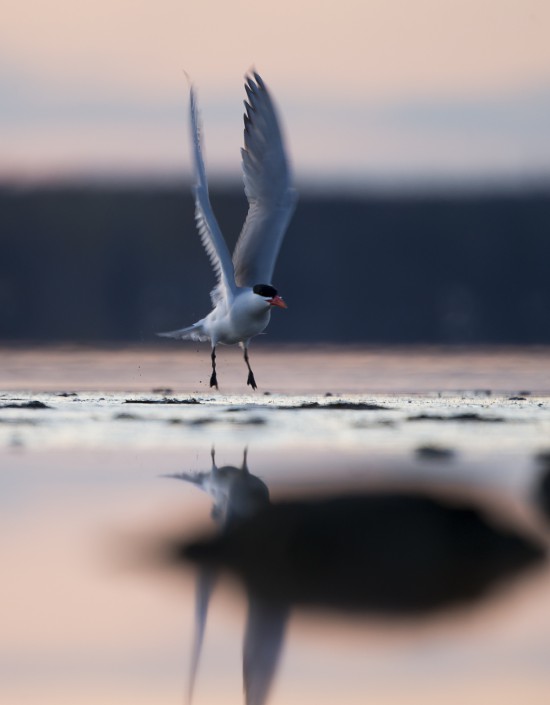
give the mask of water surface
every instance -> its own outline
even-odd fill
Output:
[[[322,513],[333,497],[366,498],[360,516],[383,494],[408,495],[416,508],[435,501],[453,526],[456,505],[487,521],[491,532],[509,532],[545,548],[548,528],[537,497],[548,464],[543,455],[550,447],[550,367],[546,351],[473,352],[255,349],[259,394],[246,393],[244,367],[237,349],[224,349],[220,355],[220,394],[205,387],[208,353],[178,350],[164,352],[153,350],[4,350],[0,356],[0,490],[3,560],[0,651],[0,699],[10,703],[182,703],[187,693],[195,627],[195,602],[201,574],[199,563],[163,560],[163,547],[216,537],[237,517],[264,506],[262,492],[248,496],[241,483],[244,448],[252,486],[265,487],[280,524],[262,519],[278,537],[292,524],[287,506],[301,518],[320,511],[325,540],[339,535],[353,511]],[[271,667],[254,671],[268,681],[272,670],[273,688],[249,687],[249,702],[290,703],[378,703],[547,702],[549,694],[550,575],[544,559],[513,566],[470,598],[440,603],[433,609],[399,613],[365,603],[352,610],[336,601],[327,607],[321,600],[291,599],[281,586],[295,584],[296,573],[268,552],[280,544],[270,537],[261,553],[281,577],[279,618],[260,619],[255,651],[271,648]],[[239,571],[220,568],[212,590],[194,695],[194,703],[242,703],[243,636],[252,598]],[[326,570],[326,549],[314,520],[305,524],[307,552],[297,552],[299,568],[316,556],[305,576]],[[427,520],[425,509],[390,540],[380,520],[375,523],[382,548],[392,546],[393,565],[402,571],[408,551],[396,542]],[[212,474],[211,446],[216,448],[216,466],[226,469],[219,486],[198,487],[197,477]],[[462,565],[447,543],[445,572]],[[411,595],[410,580],[403,579],[395,594]],[[245,533],[262,541],[263,533],[254,523]],[[339,570],[345,585],[346,569],[356,564],[348,557]],[[333,567],[324,582],[338,585]],[[418,543],[423,550],[432,544],[422,537]],[[185,473],[184,481],[163,476]],[[483,561],[496,561],[492,548]],[[450,535],[435,528],[428,535]]]

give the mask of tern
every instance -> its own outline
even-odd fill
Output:
[[[257,72],[246,76],[245,88],[248,99],[244,101],[244,146],[241,150],[244,187],[249,206],[245,222],[231,258],[229,251],[211,206],[201,143],[201,131],[195,89],[190,85],[190,117],[193,155],[196,178],[194,189],[196,222],[198,231],[218,281],[211,293],[213,309],[206,317],[185,328],[158,334],[165,337],[186,340],[210,341],[212,370],[209,387],[218,388],[216,369],[216,347],[220,344],[240,344],[248,370],[247,384],[255,390],[257,386],[249,361],[248,348],[251,339],[264,331],[269,324],[272,307],[288,308],[286,303],[271,283],[275,263],[297,200],[277,113],[268,89]]]

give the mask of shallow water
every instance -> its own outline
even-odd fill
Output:
[[[0,701],[8,703],[182,703],[188,687],[195,619],[195,595],[200,571],[193,563],[162,561],[163,547],[226,531],[235,516],[265,507],[241,485],[244,448],[248,447],[249,475],[268,486],[270,506],[286,502],[315,502],[330,537],[338,537],[342,520],[324,512],[324,499],[336,496],[378,498],[383,491],[438,501],[451,524],[456,503],[487,519],[492,531],[508,530],[546,547],[548,529],[537,497],[548,462],[540,455],[550,448],[550,362],[545,349],[488,352],[256,349],[255,376],[270,395],[245,393],[242,361],[236,349],[224,349],[219,357],[222,392],[213,392],[198,382],[208,371],[208,352],[143,350],[6,350],[0,353],[0,496],[4,569],[0,605]],[[550,691],[550,573],[544,560],[510,569],[502,579],[491,578],[478,597],[446,603],[426,613],[398,614],[376,609],[370,601],[353,612],[337,598],[329,610],[304,598],[295,605],[282,585],[297,585],[288,561],[268,558],[275,542],[270,538],[261,550],[268,566],[279,565],[280,595],[289,619],[260,619],[253,653],[272,648],[265,667],[249,661],[249,703],[265,701],[261,686],[275,672],[268,703],[377,703],[548,702]],[[220,580],[212,594],[194,696],[195,703],[242,703],[242,634],[252,598],[235,571],[220,568]],[[312,553],[298,554],[300,568],[315,554],[318,560],[304,574],[319,570],[325,584],[366,558],[350,557],[336,570],[325,565],[326,545],[311,538]],[[210,447],[215,446],[217,465],[232,468],[204,487],[160,476],[181,473],[211,473]],[[377,522],[381,546],[393,545],[392,566],[402,571],[408,549],[392,543]],[[423,512],[396,535],[410,537],[427,516]],[[411,595],[410,582],[402,578],[396,594]],[[262,543],[262,531],[255,525],[247,533]],[[494,550],[483,558],[483,564],[493,561]],[[285,518],[277,536],[291,525]]]
[[[357,393],[422,393],[446,391],[483,390],[506,393],[528,390],[542,394],[550,394],[550,349],[546,347],[489,349],[404,347],[387,349],[346,346],[278,346],[256,344],[250,348],[250,358],[259,385],[258,396],[267,392],[291,394]],[[167,343],[161,347],[144,346],[117,349],[57,348],[0,348],[0,389],[8,390],[59,391],[83,390],[94,391],[150,391],[156,388],[169,388],[177,392],[209,395],[210,356],[207,344]],[[217,361],[221,395],[246,393],[246,371],[239,348],[220,346]]]

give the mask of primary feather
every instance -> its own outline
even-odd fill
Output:
[[[252,286],[260,282],[271,282],[275,264],[285,232],[295,207],[297,196],[292,184],[291,175],[285,152],[283,139],[272,99],[261,77],[256,72],[253,77],[248,77],[245,87],[248,99],[245,105],[244,124],[244,147],[241,151],[245,191],[249,204],[248,214],[233,255],[236,282],[238,286]]]
[[[208,185],[202,153],[200,124],[196,99],[195,90],[191,86],[190,95],[190,105],[192,140],[196,175],[196,182],[194,187],[195,201],[195,218],[199,234],[218,280],[217,285],[211,293],[214,306],[223,297],[228,300],[234,292],[235,286],[235,276],[230,254],[212,209],[209,197]]]

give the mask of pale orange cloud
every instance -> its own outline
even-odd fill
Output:
[[[293,145],[298,163],[310,171],[317,170],[320,144],[337,153],[338,169],[346,168],[346,145],[337,151],[339,123],[319,116],[329,106],[338,106],[343,115],[362,105],[415,99],[466,100],[518,95],[550,85],[550,4],[544,0],[362,0],[280,0],[276,2],[204,0],[200,2],[132,0],[35,0],[29,4],[8,0],[4,3],[0,33],[0,96],[9,82],[17,93],[39,94],[40,103],[55,102],[58,96],[97,105],[97,111],[89,105],[89,124],[102,115],[102,100],[141,101],[135,112],[143,112],[143,105],[181,105],[180,116],[162,117],[143,130],[142,116],[133,117],[130,110],[125,125],[121,121],[109,128],[109,112],[86,146],[78,144],[82,132],[69,111],[45,125],[35,104],[14,109],[13,118],[0,116],[0,138],[5,143],[3,172],[12,173],[64,172],[79,165],[81,171],[113,170],[118,163],[121,171],[141,170],[174,172],[185,133],[185,68],[199,85],[212,168],[237,174],[243,73],[254,63],[271,85],[299,146]],[[389,152],[385,159],[399,163],[399,154],[391,145],[398,140],[395,133],[386,138],[367,121],[368,141]],[[289,122],[300,106],[315,145],[306,152],[299,144],[309,138]],[[529,156],[513,159],[505,169],[518,173],[529,170]],[[547,135],[533,147],[517,146],[518,154],[540,153]],[[487,157],[489,170],[498,171],[500,146]],[[411,155],[412,170],[425,168],[408,145],[400,153]],[[441,148],[427,140],[424,149],[436,156]],[[21,125],[24,110],[35,118],[33,125]],[[368,153],[362,164],[350,167],[368,173]],[[449,169],[453,171],[453,146],[449,143]],[[133,153],[131,135],[136,135],[139,148]],[[357,128],[352,143],[363,140]],[[517,134],[529,128],[518,122]],[[185,171],[186,156],[178,170]],[[475,153],[482,159],[487,149]],[[550,168],[545,157],[542,169]]]
[[[234,3],[211,0],[195,3],[167,0],[156,2],[129,0],[100,1],[43,0],[23,3],[10,0],[4,4],[1,35],[4,55],[28,69],[61,79],[76,75],[96,81],[115,82],[156,93],[179,84],[183,66],[200,80],[226,85],[226,77],[239,84],[241,75],[253,62],[278,82],[306,90],[360,89],[383,95],[420,91],[491,90],[522,83],[535,83],[550,78],[550,43],[547,39],[550,25],[550,5],[542,0],[417,0],[407,3],[394,0],[343,0],[337,3],[317,0],[263,2],[244,0]]]

